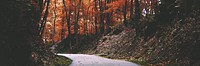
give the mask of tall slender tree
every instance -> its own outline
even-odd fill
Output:
[[[42,37],[45,27],[48,14],[49,8],[50,0],[48,0],[44,3],[47,3],[46,8],[46,9],[45,13],[41,22],[42,22],[40,27],[39,30],[41,37]]]
[[[140,11],[140,7],[139,0],[135,0],[135,20],[138,21],[139,21],[140,17],[140,13],[141,15]]]
[[[100,14],[100,33],[103,34],[104,32],[104,20],[103,9],[102,5],[103,7],[103,1],[101,0],[99,0],[99,4]]]
[[[53,20],[53,27],[51,31],[52,32],[51,35],[51,40],[52,44],[54,44],[54,40],[53,39],[56,33],[56,27],[55,29],[56,25],[56,17],[57,19],[56,10],[56,6],[57,8],[56,4],[56,0],[54,0],[54,4],[53,17],[52,22]]]
[[[74,45],[78,47],[79,42],[78,41],[78,33],[79,35],[78,31],[79,27],[78,23],[79,19],[80,8],[82,0],[79,0],[77,4],[75,4],[79,6],[78,7],[76,11],[75,9],[75,22],[74,26],[75,34],[76,43],[75,44],[77,45]]]
[[[109,12],[107,12],[106,15],[106,32],[109,33],[111,29],[110,28],[111,17],[111,13]],[[106,4],[109,4],[111,1],[112,0],[107,0]],[[108,6],[106,6],[106,11],[108,8]]]
[[[97,22],[98,20],[97,15],[96,15],[95,16],[95,21],[94,19],[95,23],[95,25],[96,35],[98,32]],[[95,14],[96,14],[97,14],[98,11],[97,6],[97,0],[94,0],[94,2]]]
[[[65,25],[65,17],[68,15],[62,17],[62,22],[61,35],[61,40],[63,40],[65,36],[65,29],[64,31]],[[64,15],[66,13],[63,13],[67,10],[65,10],[66,4],[65,6],[65,1],[62,1],[64,6],[62,8],[62,14]]]
[[[124,15],[123,14],[124,18],[124,24],[127,28],[127,17],[126,19],[127,11],[127,0],[125,0],[125,3],[123,9],[124,7],[123,11]]]
[[[131,2],[130,5],[130,18],[132,22],[133,20],[133,5],[134,7],[133,2],[134,0],[129,1]]]
[[[70,19],[71,13],[71,4],[69,4],[69,7],[67,11],[66,2],[67,1],[63,0],[64,8],[66,13],[64,14],[66,14],[66,18],[67,24],[68,34],[69,44],[66,45],[67,48],[69,45],[70,50],[72,49],[71,38],[71,34],[72,36],[71,31],[71,17]],[[73,1],[69,0],[70,3],[73,3],[71,2]]]
[[[139,0],[135,0],[135,18],[136,26],[135,24],[136,28],[136,36],[140,36],[141,30],[139,22],[141,12],[140,14],[140,7]]]

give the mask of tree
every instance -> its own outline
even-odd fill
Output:
[[[135,20],[138,21],[139,21],[140,17],[140,13],[141,15],[140,11],[140,7],[139,0],[135,0]]]
[[[140,36],[141,30],[139,22],[140,16],[141,12],[140,14],[140,9],[139,0],[135,0],[135,18],[136,26],[135,24],[136,28],[136,36]]]
[[[37,16],[40,16],[41,12],[43,7],[41,6],[43,2],[44,1],[38,1],[36,2],[40,4],[36,4],[33,2],[21,0],[17,1],[13,0],[14,1],[7,0],[3,0],[0,4],[3,7],[0,7],[1,8],[0,15],[1,13],[0,17],[1,25],[0,23],[1,29],[0,36],[0,62],[1,60],[0,65],[3,66],[29,66],[33,64],[34,64],[35,61],[33,61],[32,56],[33,47],[37,47],[32,45],[35,41],[40,41],[42,40],[38,39],[35,38],[38,38],[39,36],[38,26],[40,17]],[[36,6],[39,6],[39,8],[36,8]],[[32,39],[36,39],[34,40]]]
[[[101,0],[99,0],[99,4],[100,14],[100,33],[103,34],[104,32],[104,16],[103,12],[104,10],[103,5],[103,1]]]
[[[47,3],[45,13],[41,22],[42,22],[40,27],[39,30],[41,36],[42,36],[45,28],[46,22],[47,19],[46,19],[48,15],[49,6],[50,0],[48,0],[44,3]]]
[[[66,16],[67,25],[68,33],[68,40],[69,38],[68,42],[69,41],[67,45],[66,44],[66,48],[69,47],[71,51],[72,49],[72,45],[71,41],[72,37],[71,34],[72,36],[71,31],[71,17],[70,19],[71,13],[71,6],[73,5],[69,4],[68,3],[69,6],[67,11],[67,6],[66,5],[67,1],[63,0],[63,3],[64,7],[66,14],[65,12]],[[69,0],[69,3],[73,3],[71,2],[73,1]]]
[[[98,32],[98,30],[97,23],[98,19],[97,15],[95,15],[95,21],[94,19],[95,23],[95,27],[96,31],[95,29],[97,35]],[[94,6],[95,10],[95,14],[97,14],[98,11],[97,6],[97,0],[94,0],[94,4],[96,4]]]
[[[126,12],[127,8],[127,0],[125,0],[125,3],[123,11],[124,15],[124,24],[127,28],[127,18],[126,20],[127,10]]]
[[[57,6],[56,5],[56,0],[54,1],[54,5],[53,16],[53,27],[52,31],[51,35],[52,33],[51,38],[52,36],[51,41],[53,45],[55,43],[53,39],[54,39],[54,35],[56,34],[56,20],[57,16],[56,11]]]
[[[76,43],[75,44],[77,45],[74,45],[78,47],[78,43],[79,45],[78,40],[78,31],[79,27],[78,23],[80,10],[80,7],[82,0],[79,0],[77,4],[78,6],[77,10],[75,10],[75,14],[76,18],[75,16],[75,22],[74,27],[75,33]]]
[[[131,2],[130,7],[130,18],[132,22],[133,20],[133,5],[134,7],[133,2],[134,0],[129,1]]]
[[[111,13],[107,12],[109,13],[106,13],[106,31],[108,34],[111,30],[110,26],[111,20],[111,15],[112,17]],[[109,4],[111,1],[112,0],[107,0],[106,4]],[[106,11],[108,8],[108,6],[106,6]]]

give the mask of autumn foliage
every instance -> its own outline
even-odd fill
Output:
[[[75,33],[75,29],[76,19],[78,19],[78,34],[81,35],[92,34],[96,34],[100,29],[102,25],[101,24],[106,24],[102,26],[104,26],[104,29],[108,29],[112,27],[112,26],[116,26],[122,24],[124,18],[130,19],[130,14],[131,9],[129,9],[134,7],[134,4],[131,4],[131,2],[133,3],[136,1],[128,0],[127,0],[127,4],[125,4],[125,0],[50,0],[48,8],[48,14],[46,20],[46,22],[42,36],[45,43],[50,42],[56,43],[57,42],[63,39],[68,37],[69,33],[68,27],[68,23],[70,23],[70,33],[73,34]],[[153,11],[155,3],[157,3],[157,0],[141,0],[140,2],[141,12],[145,9],[147,9],[146,5],[151,5],[151,6],[148,11]],[[127,8],[125,9],[127,13],[126,17],[123,17],[124,9],[123,5],[127,5]],[[45,14],[46,9],[45,7],[42,14],[42,17],[46,15]],[[44,2],[46,3],[43,3],[46,8],[47,6],[48,2]],[[42,18],[41,18],[41,21],[44,19]],[[42,22],[41,23],[40,25],[41,27]],[[102,13],[100,12],[103,11]],[[108,18],[110,19],[105,19]],[[48,0],[44,0],[46,1]],[[78,18],[77,16],[78,14]]]

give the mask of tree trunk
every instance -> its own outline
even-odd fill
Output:
[[[135,18],[136,26],[135,24],[136,28],[136,36],[140,36],[141,31],[140,22],[139,24],[140,14],[140,8],[139,1],[137,0],[135,0]]]
[[[56,0],[54,2],[54,8],[53,15],[54,13],[53,18],[53,29],[51,35],[52,33],[51,38],[51,43],[54,44],[54,39],[53,41],[54,38],[55,33],[56,34],[55,28],[56,29],[55,27],[57,26],[55,25],[57,16],[56,15]],[[62,37],[62,36],[61,35],[61,37]]]
[[[96,35],[98,33],[97,20],[97,15],[95,15],[95,25]],[[98,0],[94,0],[95,7],[94,5],[95,9],[95,14],[98,14],[96,13],[97,11],[97,5],[96,1]]]
[[[138,21],[139,21],[140,17],[140,13],[141,15],[140,10],[140,5],[138,0],[135,0],[135,20]]]
[[[47,0],[46,4],[47,2],[47,4],[45,13],[43,17],[43,20],[40,22],[42,22],[40,28],[39,27],[40,36],[42,37],[46,24],[47,16],[48,16],[48,12],[49,8],[50,0]]]
[[[126,17],[127,13],[126,8],[127,10],[127,0],[125,0],[125,3],[123,11],[124,13],[124,24],[126,28],[127,26],[127,21]]]
[[[107,16],[106,21],[106,33],[109,33],[111,30],[110,26],[111,18],[111,13],[106,13],[106,18]],[[107,4],[108,4],[112,1],[109,0],[107,0]],[[108,8],[109,7],[106,7],[106,11]]]
[[[78,6],[77,10],[78,8],[76,15],[75,13],[76,17],[76,18],[74,26],[75,28],[74,27],[75,31],[75,35],[76,41],[75,46],[77,46],[77,49],[79,45],[78,40],[78,33],[79,35],[78,31],[79,25],[78,26],[79,15],[81,2],[83,0],[79,0]]]
[[[130,18],[132,22],[133,20],[133,0],[131,0],[130,9]]]
[[[64,17],[62,17],[62,23],[61,36],[61,40],[63,40],[65,36],[64,23],[65,25],[65,17],[67,17],[67,15]],[[63,3],[64,7],[63,8],[65,9],[62,9],[62,13],[63,15],[65,11],[66,12],[65,8],[66,10],[65,6],[66,8],[65,1],[63,0]],[[66,21],[67,21],[67,20],[66,19]]]
[[[104,18],[103,15],[104,17],[103,12],[103,6],[102,8],[103,3],[102,0],[99,0],[100,13],[100,33],[103,34],[104,34]]]
[[[72,49],[71,38],[71,26],[70,28],[71,24],[70,19],[71,14],[71,10],[70,10],[71,4],[70,5],[70,7],[68,9],[69,11],[67,11],[67,7],[66,6],[65,0],[63,0],[63,2],[66,14],[67,25],[68,31],[68,36],[69,42],[67,43],[70,43],[65,46],[70,48],[69,53]],[[70,0],[70,4],[71,2],[72,4],[72,1]]]

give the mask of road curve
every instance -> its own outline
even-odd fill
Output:
[[[72,66],[140,66],[136,64],[131,62],[121,60],[117,60],[109,59],[93,55],[81,54],[62,54],[58,53],[58,55],[67,57],[73,60],[73,62],[69,65]]]

